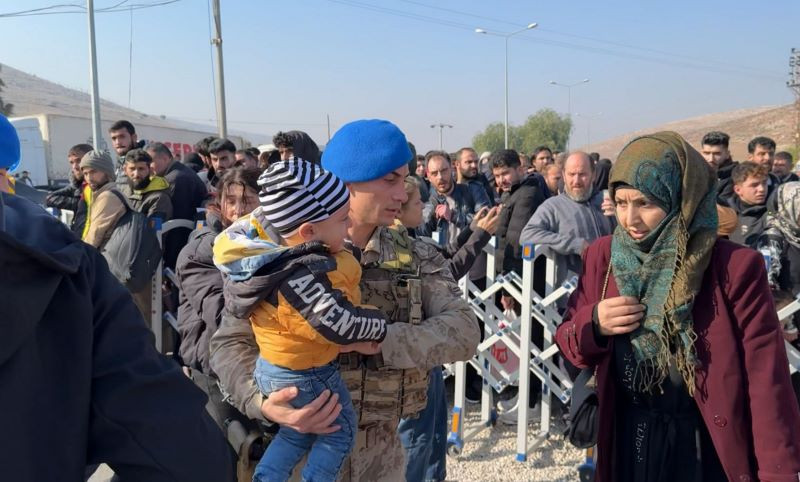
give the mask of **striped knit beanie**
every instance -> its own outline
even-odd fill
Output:
[[[260,177],[257,184],[261,187],[259,195],[264,215],[271,225],[283,235],[290,233],[306,222],[319,222],[328,218],[345,205],[349,199],[349,191],[343,182],[331,173],[314,164],[301,159],[293,159],[272,163]]]

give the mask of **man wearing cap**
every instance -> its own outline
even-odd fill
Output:
[[[396,431],[400,418],[415,415],[426,407],[427,373],[435,366],[471,358],[479,341],[478,325],[470,307],[462,298],[445,261],[433,246],[410,239],[403,228],[391,228],[406,199],[404,183],[411,154],[404,134],[390,122],[379,120],[361,120],[344,125],[328,144],[322,158],[323,167],[344,180],[350,191],[350,214],[352,225],[348,232],[353,251],[362,266],[362,303],[379,307],[391,321],[379,354],[369,356],[346,354],[339,358],[342,377],[347,385],[359,420],[354,450],[343,465],[339,478],[346,481],[405,480],[405,455]],[[304,433],[327,434],[340,428],[331,425],[341,409],[336,396],[326,392],[302,409],[294,409],[288,402],[298,394],[295,388],[286,388],[263,398],[254,383],[252,372],[259,353],[249,320],[225,316],[211,342],[211,365],[237,408],[252,418],[271,420]]]
[[[91,190],[91,201],[89,205],[89,212],[87,218],[87,227],[84,231],[83,241],[99,249],[109,238],[117,222],[126,212],[122,194],[117,191],[114,181],[116,178],[114,165],[109,154],[105,151],[98,151],[94,150],[85,154],[81,161],[80,166],[85,179]]]

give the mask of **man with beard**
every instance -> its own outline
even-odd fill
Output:
[[[543,174],[550,196],[557,196],[562,191],[563,183],[563,175],[561,167],[555,164],[550,164],[545,167]]]
[[[217,139],[209,145],[209,152],[211,167],[208,171],[206,186],[209,193],[215,194],[220,179],[226,170],[232,168],[235,162],[235,157],[236,147],[229,139]]]
[[[429,236],[435,231],[439,232],[440,242],[455,246],[459,230],[469,225],[472,221],[474,214],[483,207],[488,207],[487,201],[484,197],[484,204],[477,204],[467,185],[455,183],[449,153],[434,150],[427,153],[425,157],[429,180],[432,188],[429,201],[430,207],[430,213],[427,221],[419,229],[422,235]]]
[[[126,208],[115,183],[116,177],[113,162],[108,152],[94,150],[85,154],[81,161],[80,166],[86,182],[90,188],[92,201],[90,205],[87,219],[88,227],[83,235],[82,240],[98,249],[102,247],[110,237],[117,222],[126,213]],[[117,191],[116,195],[113,191]]]
[[[125,156],[125,161],[123,165],[126,181],[117,183],[117,187],[127,200],[130,207],[150,218],[159,217],[164,223],[172,218],[173,210],[169,192],[170,185],[163,177],[155,176],[151,178],[152,168],[151,169],[152,158],[145,149],[136,148],[130,151]],[[150,314],[152,301],[151,290],[152,279],[146,286],[137,292],[131,292],[135,303],[142,313],[149,327],[150,323]]]
[[[520,244],[532,243],[538,248],[545,248],[555,254],[559,285],[567,278],[568,272],[581,273],[583,251],[596,239],[611,234],[615,226],[613,218],[603,214],[601,207],[603,200],[602,192],[596,192],[593,188],[593,178],[594,170],[589,156],[583,152],[575,152],[568,156],[564,167],[563,182],[564,192],[548,199],[539,207],[524,227],[520,236]]]
[[[45,202],[46,206],[61,209],[73,211],[74,215],[70,227],[73,233],[80,236],[84,229],[88,209],[87,205],[86,192],[89,189],[85,183],[83,174],[80,168],[80,163],[83,156],[88,152],[92,150],[92,146],[88,144],[77,144],[68,151],[67,158],[70,165],[70,177],[69,184],[47,195]]]
[[[496,261],[499,270],[503,272],[515,271],[521,274],[522,268],[521,248],[519,242],[522,229],[527,221],[544,201],[545,197],[538,178],[531,176],[526,177],[526,173],[519,160],[519,155],[513,150],[505,149],[494,152],[491,157],[492,170],[498,190],[501,194],[501,202],[504,206],[501,212],[501,218],[496,234],[498,238]]]
[[[779,183],[783,184],[787,182],[795,182],[800,180],[800,178],[796,173],[792,172],[793,162],[792,154],[786,151],[776,152],[774,158],[772,172],[778,179]]]
[[[143,149],[133,149],[126,154],[124,168],[128,183],[117,186],[127,199],[132,209],[142,213],[149,218],[158,217],[164,222],[172,218],[172,204],[169,193],[169,184],[163,177],[150,175],[154,174],[151,170],[152,157]]]
[[[544,173],[545,166],[554,162],[554,158],[551,149],[543,145],[536,148],[533,153],[531,158],[535,172],[542,174]]]
[[[490,207],[495,205],[495,192],[487,178],[479,172],[479,160],[477,152],[473,149],[469,147],[464,147],[457,152],[455,165],[457,169],[458,181],[461,184],[466,184],[472,194],[476,204],[489,206]]]
[[[125,160],[125,155],[131,150],[137,148],[143,148],[145,144],[144,141],[139,141],[134,127],[132,123],[126,120],[119,120],[113,124],[109,129],[109,135],[112,141],[112,145],[117,155],[116,174],[118,179],[122,184],[124,173],[123,165]]]

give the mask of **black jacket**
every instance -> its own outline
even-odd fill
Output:
[[[203,182],[193,170],[180,162],[174,160],[167,169],[163,176],[170,184],[169,190],[173,208],[173,219],[182,219],[193,220],[197,219],[197,208],[201,207],[208,195],[207,191]]]
[[[169,192],[172,203],[172,219],[197,220],[197,208],[202,206],[208,195],[206,188],[203,182],[193,170],[180,162],[173,160],[163,176],[170,184]],[[187,242],[190,231],[185,229],[177,229],[166,234],[164,241],[164,261],[166,267],[174,268],[179,252]]]
[[[717,169],[717,176],[718,180],[717,185],[717,191],[718,203],[729,206],[731,198],[735,195],[733,187],[732,171],[738,163],[730,160]]]
[[[179,352],[184,364],[194,369],[200,370],[207,375],[211,374],[209,363],[209,340],[218,327],[224,306],[222,274],[213,263],[213,241],[220,231],[211,225],[191,233],[187,245],[181,250],[176,263],[176,273],[180,286],[179,305],[177,321],[181,340]]]
[[[496,264],[503,272],[514,271],[521,273],[522,263],[521,255],[520,236],[522,230],[539,205],[543,203],[545,199],[538,176],[529,176],[513,187],[510,192],[503,193],[500,200],[504,205],[500,215],[499,225],[496,234],[498,238],[498,243],[496,259]]]
[[[0,251],[3,335],[0,339],[0,384],[5,395],[0,400],[0,424],[5,442],[0,457],[4,480],[25,481],[55,480],[74,481],[83,480],[86,466],[106,462],[122,480],[171,481],[181,480],[230,481],[235,473],[228,444],[205,410],[206,398],[174,362],[155,352],[153,335],[147,328],[128,291],[112,276],[103,257],[39,207],[17,196],[0,194]]]
[[[750,205],[741,200],[738,196],[734,195],[729,201],[729,205],[737,212],[739,223],[735,231],[730,235],[729,240],[755,249],[760,236],[764,233],[768,202],[762,205]]]
[[[75,179],[70,175],[71,183],[59,189],[48,194],[45,200],[45,206],[72,211],[74,214],[70,229],[79,237],[82,233],[85,225],[87,214],[87,207],[83,195],[84,180],[80,179]]]
[[[448,265],[455,280],[458,280],[467,275],[474,264],[492,237],[488,232],[478,227],[474,232],[468,225],[459,234],[455,245],[442,246],[435,243],[432,239],[428,238],[431,243],[436,245],[437,248],[448,261]],[[408,230],[409,235],[416,238],[417,234],[416,230]]]

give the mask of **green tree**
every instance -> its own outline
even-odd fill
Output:
[[[520,126],[509,125],[509,147],[519,152],[531,153],[537,146],[546,145],[552,149],[565,150],[572,124],[571,120],[566,116],[560,115],[551,109],[542,109],[527,118],[524,124]],[[473,146],[478,152],[499,150],[504,148],[504,127],[502,123],[496,122],[486,127],[484,131],[475,135],[473,139]]]
[[[520,139],[520,145],[519,150],[529,154],[538,146],[543,145],[556,150],[564,151],[568,142],[572,125],[572,121],[566,115],[562,116],[551,109],[542,109],[533,115],[529,116],[523,125],[518,128],[518,135]]]
[[[497,122],[491,124],[482,132],[475,135],[472,143],[473,147],[480,153],[486,151],[493,152],[504,148],[504,127],[503,123]],[[509,144],[512,145],[511,141]]]
[[[12,115],[13,111],[14,105],[9,103],[5,103],[0,96],[0,113],[8,117]],[[2,93],[3,87],[5,87],[4,82],[0,78],[0,93]]]

